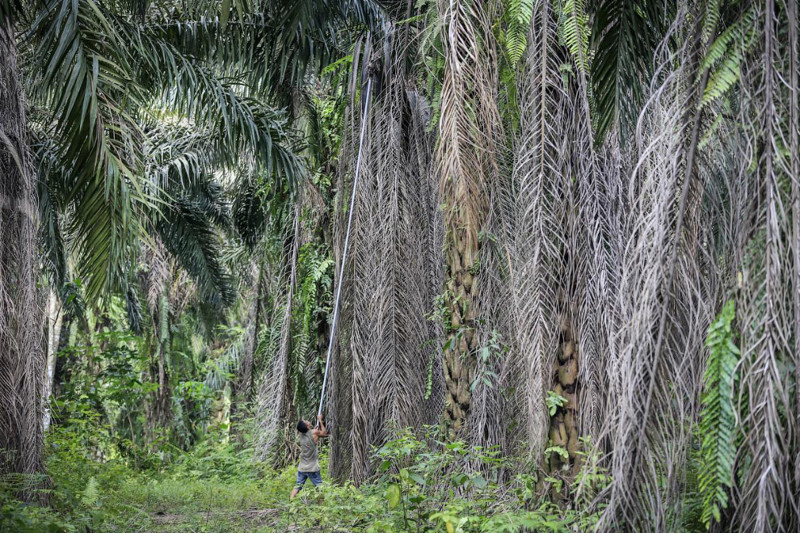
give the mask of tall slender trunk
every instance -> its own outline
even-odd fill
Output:
[[[60,338],[63,315],[60,303],[54,289],[51,287],[49,291],[47,307],[47,326],[48,330],[47,339],[46,376],[44,386],[43,399],[44,407],[43,430],[46,434],[51,421],[51,414],[49,406],[49,402],[53,391],[56,363]]]
[[[36,243],[38,216],[36,191],[27,142],[24,94],[19,78],[16,47],[13,27],[9,18],[3,17],[0,21],[0,474],[11,472],[34,473],[42,470],[42,384],[44,373],[43,333],[40,296],[36,283],[37,276]]]
[[[158,387],[157,396],[158,414],[157,418],[162,427],[167,427],[171,418],[171,393],[169,376],[166,359],[169,354],[171,347],[170,314],[168,295],[161,295],[159,314],[160,325],[158,355]]]
[[[488,197],[485,185],[498,175],[497,151],[502,125],[497,104],[497,62],[491,28],[492,3],[479,0],[469,1],[439,0],[438,5],[443,20],[442,35],[445,64],[441,98],[437,163],[441,198],[446,208],[445,221],[446,235],[444,241],[447,266],[444,302],[449,315],[448,336],[444,357],[446,392],[445,418],[453,438],[465,427],[471,403],[470,387],[475,378],[476,354],[478,350],[477,319],[478,286],[476,279],[480,268],[479,249],[479,236],[487,215]]]
[[[148,414],[148,441],[153,442],[159,435],[159,430],[168,428],[172,418],[172,409],[171,402],[172,398],[167,360],[171,347],[170,318],[170,306],[168,297],[166,293],[162,293],[159,297],[157,310],[154,316],[155,342],[155,353],[150,363],[150,379],[158,385],[152,396]]]
[[[259,340],[264,279],[263,258],[253,263],[258,270],[255,294],[248,310],[247,327],[244,337],[244,342],[242,358],[235,378],[231,384],[231,396],[230,417],[233,423],[231,429],[231,435],[235,437],[240,444],[244,444],[244,435],[238,423],[242,421],[248,411],[242,409],[253,399],[254,387],[253,373],[254,369],[254,360]]]

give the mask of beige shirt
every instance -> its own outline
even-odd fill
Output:
[[[299,441],[300,443],[300,461],[298,467],[298,472],[316,472],[320,471],[320,466],[318,460],[318,455],[317,446],[313,439],[312,430],[309,430],[305,433],[300,433]]]

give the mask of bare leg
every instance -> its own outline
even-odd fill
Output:
[[[294,488],[291,493],[290,495],[290,499],[294,499],[295,498],[299,491],[299,489],[295,488]]]

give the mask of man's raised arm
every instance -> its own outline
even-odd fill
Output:
[[[323,422],[322,415],[318,415],[318,418],[317,416],[318,421],[319,429],[315,429],[314,432],[314,436],[317,437],[325,437],[327,436],[327,432],[325,426]]]

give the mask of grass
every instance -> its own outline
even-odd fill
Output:
[[[253,511],[275,511],[263,515],[273,518],[279,508],[284,507],[287,491],[283,491],[283,498],[279,498],[273,479],[268,484],[249,480],[243,481],[187,480],[167,479],[152,479],[145,483],[129,480],[122,484],[113,499],[120,505],[118,517],[113,525],[128,531],[209,531],[241,531],[241,521],[252,521],[261,516]]]
[[[296,466],[274,471],[253,460],[252,450],[240,450],[225,440],[210,439],[197,445],[191,452],[178,454],[159,464],[152,453],[147,469],[133,469],[129,461],[109,452],[101,462],[87,457],[85,440],[65,431],[54,435],[48,462],[50,507],[27,505],[14,499],[18,489],[0,484],[0,532],[138,533],[151,532],[190,532],[197,533],[298,531],[328,533],[350,532],[379,533],[410,531],[463,531],[476,533],[531,530],[559,533],[589,530],[596,521],[596,515],[554,505],[536,495],[536,477],[520,473],[502,486],[491,480],[500,465],[491,453],[469,449],[461,443],[451,443],[434,448],[407,429],[374,453],[379,472],[372,481],[358,486],[329,482],[324,447],[321,459],[323,485],[316,489],[309,482],[296,500],[288,500],[296,475]],[[482,460],[485,470],[466,472],[451,466],[469,461]],[[550,493],[548,486],[542,486],[542,494]]]
[[[302,517],[292,516],[302,511],[305,505],[321,497],[309,482],[296,501],[290,503],[288,497],[294,483],[294,474],[290,468],[280,472],[271,472],[261,479],[194,479],[170,476],[149,479],[139,476],[123,480],[108,500],[109,519],[103,525],[102,531],[157,532],[193,532],[212,533],[248,531],[264,532],[298,530]]]

